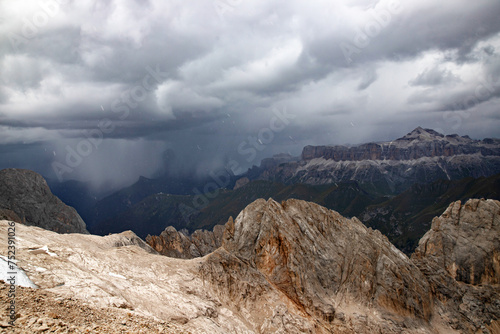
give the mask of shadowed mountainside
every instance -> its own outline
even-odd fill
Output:
[[[40,175],[30,170],[18,169],[5,169],[0,171],[0,219],[10,219],[28,225],[38,226],[43,228],[61,233],[88,233],[84,222],[75,209],[66,205],[57,197],[53,195],[44,178]]]

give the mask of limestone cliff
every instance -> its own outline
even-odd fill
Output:
[[[414,183],[430,183],[439,179],[457,180],[466,177],[477,177],[494,175],[500,172],[500,139],[473,140],[467,136],[450,135],[446,136],[430,129],[424,129],[419,127],[406,135],[392,141],[362,144],[355,146],[307,146],[303,149],[300,160],[281,161],[270,162],[273,158],[269,159],[259,167],[254,167],[246,173],[251,180],[258,179],[271,180],[286,183],[326,184],[354,180],[380,191],[388,193],[398,193],[407,189]]]
[[[244,301],[242,294],[251,300],[258,299],[259,294],[245,282],[255,281],[246,272],[256,272],[285,296],[289,302],[315,321],[320,328],[331,329],[346,320],[346,313],[351,322],[358,322],[363,312],[355,315],[352,311],[353,306],[368,313],[373,312],[378,316],[362,315],[366,325],[362,332],[370,329],[391,332],[406,321],[407,326],[424,326],[431,317],[431,295],[426,279],[412,262],[377,231],[367,229],[357,218],[349,219],[316,204],[292,199],[280,204],[271,199],[267,201],[261,199],[256,201],[243,210],[234,221],[230,219],[226,226],[221,249],[209,255],[201,270],[217,290],[230,295],[229,301]],[[390,318],[398,325],[383,321]]]

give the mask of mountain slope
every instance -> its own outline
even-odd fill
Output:
[[[97,197],[89,189],[86,183],[74,180],[70,180],[62,182],[47,179],[47,182],[53,194],[66,204],[74,208],[85,222],[89,231],[92,231],[92,224],[94,217],[94,212],[97,201]]]
[[[335,185],[317,186],[297,184],[289,185],[266,181],[253,181],[235,190],[218,189],[217,196],[205,197],[206,201],[201,201],[199,196],[179,196],[159,193],[150,196],[137,203],[124,212],[99,224],[94,228],[94,232],[103,235],[110,233],[115,233],[130,229],[145,239],[148,234],[158,235],[168,226],[173,226],[176,230],[186,229],[190,232],[200,229],[206,229],[211,230],[216,224],[224,224],[230,216],[236,217],[246,206],[259,198],[272,198],[278,201],[294,198],[312,201],[339,211],[349,216],[357,214],[368,205],[377,202],[377,197],[362,190],[356,182],[343,183]]]
[[[478,331],[485,333],[500,333],[500,265],[500,201],[472,199],[464,203],[458,201],[451,204],[441,216],[433,219],[432,228],[421,239],[412,259],[426,276],[431,288],[435,295],[435,308],[448,319],[453,328],[466,333],[474,333]]]
[[[75,209],[64,204],[60,199],[53,195],[44,178],[40,175],[30,170],[16,169],[5,169],[0,171],[0,219],[9,218],[24,224],[38,226],[43,228],[61,233],[88,233],[84,222]]]

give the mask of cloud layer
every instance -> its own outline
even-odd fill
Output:
[[[297,154],[305,144],[342,144],[395,138],[420,125],[448,133],[468,134],[476,138],[500,136],[499,98],[500,92],[500,2],[487,0],[403,1],[394,0],[312,1],[246,1],[242,0],[188,1],[92,1],[50,0],[49,1],[0,2],[0,140],[3,158],[0,167],[33,166],[54,177],[53,161],[66,165],[68,146],[78,152],[78,144],[101,131],[103,144],[94,145],[83,164],[73,167],[63,177],[86,179],[98,174],[99,183],[106,179],[132,180],[140,174],[152,176],[161,163],[162,152],[168,148],[175,151],[179,166],[198,172],[226,164],[229,159],[238,160],[242,166],[256,164],[260,158],[282,151]],[[277,109],[293,116],[282,130],[273,133],[272,140],[262,137]],[[237,148],[251,136],[259,140],[256,157],[250,161]],[[125,176],[101,172],[119,162]],[[23,156],[21,147],[38,153]],[[141,162],[149,159],[151,163],[147,169]]]

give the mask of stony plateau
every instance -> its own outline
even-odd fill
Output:
[[[498,259],[499,249],[500,202],[489,200],[471,200],[464,204],[453,203],[441,217],[435,219],[431,229],[422,239],[416,252],[411,259],[398,250],[379,232],[365,227],[357,218],[348,219],[335,212],[315,204],[298,200],[288,200],[282,203],[260,199],[250,205],[225,225],[220,248],[204,256],[188,260],[172,258],[160,255],[130,232],[101,237],[81,234],[59,234],[33,226],[17,225],[18,246],[18,266],[24,269],[30,279],[42,289],[65,298],[75,298],[95,307],[123,309],[132,314],[165,322],[181,330],[196,333],[498,333],[500,308]],[[0,251],[6,253],[7,221],[0,221]],[[188,251],[181,240],[177,248],[183,252]]]

